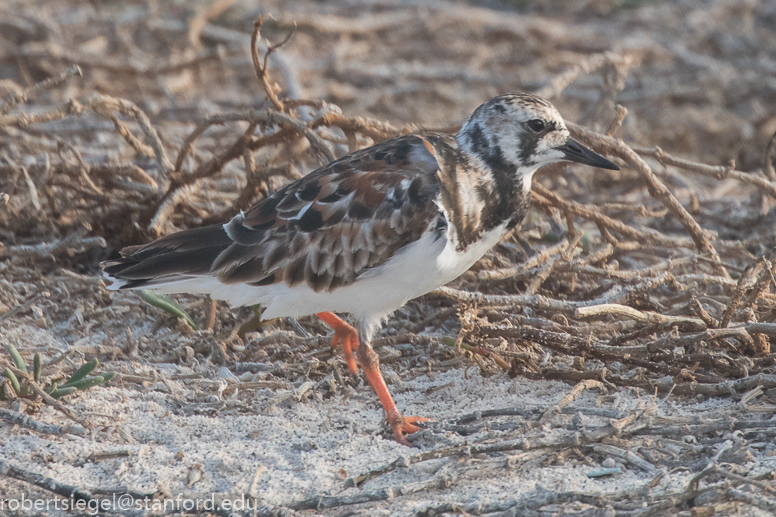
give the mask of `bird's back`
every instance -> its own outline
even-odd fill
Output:
[[[166,293],[206,293],[235,305],[255,304],[278,305],[278,315],[299,315],[300,307],[287,309],[295,314],[283,314],[280,300],[298,292],[293,298],[312,297],[317,304],[337,298],[334,294],[366,277],[372,277],[405,247],[420,240],[425,233],[431,235],[430,244],[443,237],[446,222],[436,203],[439,193],[438,165],[433,146],[455,141],[450,136],[428,133],[400,137],[351,154],[327,165],[290,184],[225,224],[176,232],[143,246],[122,249],[122,258],[104,264],[104,274],[112,283],[111,289],[151,288]],[[338,306],[319,310],[348,310]]]

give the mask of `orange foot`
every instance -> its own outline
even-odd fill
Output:
[[[395,438],[397,442],[406,446],[413,446],[404,436],[417,432],[420,428],[413,424],[430,420],[428,418],[420,417],[404,417],[398,410],[391,396],[379,369],[379,357],[370,346],[369,343],[363,343],[360,347],[358,336],[355,329],[331,312],[321,312],[316,315],[333,329],[335,334],[332,340],[332,347],[334,348],[341,343],[348,368],[353,375],[358,376],[358,371],[353,351],[357,351],[359,363],[364,371],[370,384],[378,396],[384,408]]]
[[[359,346],[357,333],[354,327],[353,327],[331,312],[321,312],[316,315],[334,330],[334,336],[331,342],[332,349],[335,349],[341,343],[343,352],[348,368],[352,375],[357,376],[358,370],[354,356],[353,351],[358,349]]]
[[[430,421],[431,419],[423,417],[411,416],[413,417],[404,417],[397,411],[393,414],[388,416],[388,421],[393,431],[394,437],[397,442],[403,445],[412,447],[413,445],[404,437],[408,434],[414,433],[422,429],[414,424],[416,423]]]

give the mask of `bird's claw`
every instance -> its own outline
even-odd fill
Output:
[[[405,417],[399,413],[396,413],[388,418],[391,427],[396,441],[401,444],[410,447],[414,447],[414,445],[405,438],[406,435],[414,433],[422,429],[419,427],[413,424],[432,420],[428,418],[415,416]]]

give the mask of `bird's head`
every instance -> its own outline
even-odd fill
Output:
[[[515,93],[493,98],[478,107],[461,129],[456,138],[467,151],[480,157],[484,163],[493,169],[506,168],[515,172],[526,189],[530,189],[530,179],[537,168],[550,163],[566,160],[612,170],[620,170],[617,165],[582,145],[571,137],[564,121],[555,107],[546,100],[531,94]]]

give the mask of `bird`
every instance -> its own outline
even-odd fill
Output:
[[[151,289],[163,294],[184,293],[207,294],[234,307],[262,304],[262,318],[297,317],[315,314],[333,329],[332,348],[341,345],[350,374],[358,375],[357,360],[381,402],[396,442],[410,446],[407,436],[417,431],[427,418],[401,415],[380,373],[378,356],[370,346],[374,333],[384,319],[404,304],[458,278],[523,220],[529,205],[532,178],[539,167],[559,161],[571,161],[603,169],[620,170],[617,165],[572,138],[560,113],[550,102],[530,93],[511,93],[492,98],[476,108],[456,134],[420,131],[389,140],[344,156],[288,184],[225,223],[171,233],[145,245],[123,248],[120,258],[103,262],[103,273],[112,290]],[[353,327],[335,313],[347,313],[356,321]]]

